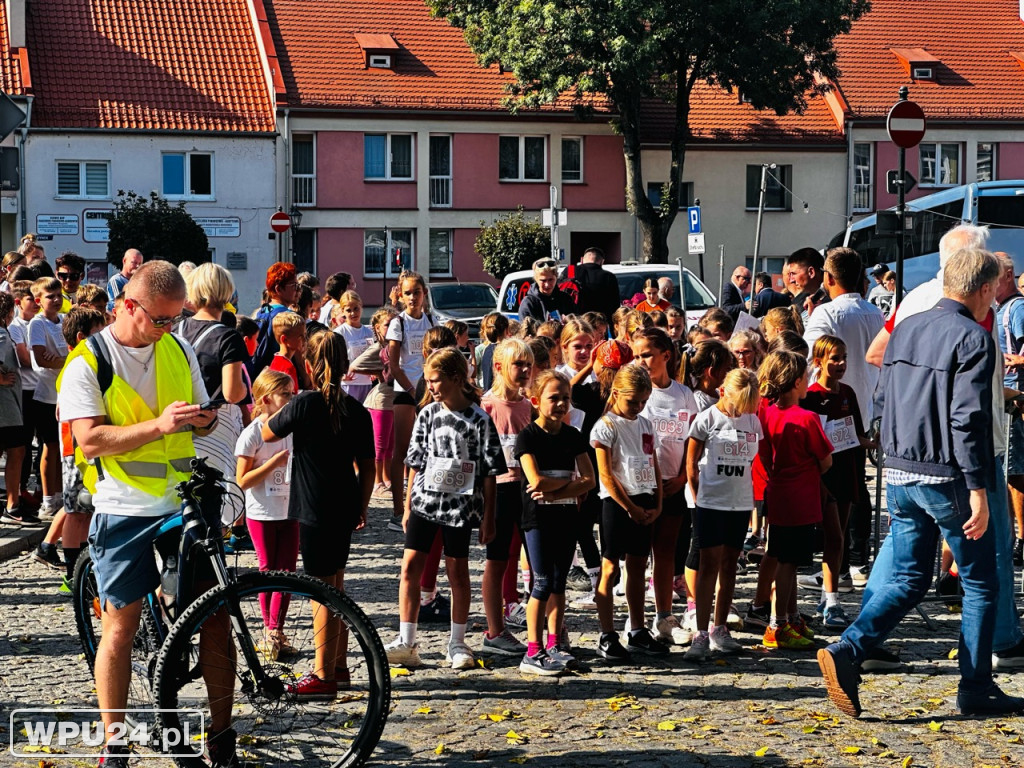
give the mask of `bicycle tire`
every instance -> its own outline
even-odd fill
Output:
[[[72,599],[76,624],[86,662],[91,673],[95,673],[95,659],[101,633],[100,599],[89,547],[83,547],[76,562],[72,578]],[[128,709],[152,707],[154,699],[152,690],[156,661],[161,644],[161,632],[151,610],[143,606],[140,623],[133,643],[131,669],[132,673],[127,704]]]
[[[157,706],[166,710],[189,707],[196,701],[210,722],[209,702],[203,681],[183,682],[177,673],[183,654],[191,652],[201,627],[214,613],[236,601],[247,631],[254,643],[264,634],[259,595],[290,595],[285,627],[289,636],[297,639],[298,656],[294,662],[263,660],[263,666],[269,673],[268,691],[254,690],[246,661],[232,636],[234,688],[231,725],[239,732],[238,751],[244,759],[257,761],[265,768],[296,765],[353,768],[367,761],[380,739],[391,707],[390,673],[383,644],[368,617],[352,600],[338,590],[308,576],[279,572],[256,572],[242,575],[236,582],[207,591],[183,612],[171,629],[157,658],[155,688]],[[312,625],[309,611],[300,608],[309,599],[328,607],[348,627],[347,662],[353,686],[331,702],[298,701],[284,690],[286,685],[297,680],[313,660]],[[205,757],[175,757],[177,765],[190,768],[209,765]],[[177,730],[182,722],[177,712],[162,713],[162,728]],[[316,737],[307,733],[310,727],[321,729]],[[334,742],[332,730],[342,732]]]

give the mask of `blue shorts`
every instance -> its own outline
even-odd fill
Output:
[[[1015,414],[1011,417],[1007,452],[1008,456],[1006,473],[1008,477],[1024,475],[1024,421],[1019,414]]]
[[[160,576],[154,553],[153,543],[162,524],[169,518],[179,514],[175,512],[165,516],[145,517],[115,515],[100,513],[92,516],[88,539],[101,601],[104,606],[109,602],[115,609],[120,609],[141,599],[159,585]]]

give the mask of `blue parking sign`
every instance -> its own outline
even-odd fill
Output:
[[[696,234],[702,232],[701,221],[701,210],[699,206],[688,207],[689,231],[690,234]]]

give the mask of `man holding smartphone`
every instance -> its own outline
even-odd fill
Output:
[[[814,308],[830,300],[822,285],[824,277],[824,256],[814,248],[804,247],[792,253],[788,258],[785,265],[785,280],[793,297],[792,302],[801,312],[805,326]]]

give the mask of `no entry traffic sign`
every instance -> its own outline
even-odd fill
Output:
[[[273,231],[277,233],[282,233],[287,231],[291,225],[290,217],[282,211],[277,211],[270,218],[270,226]]]
[[[894,144],[903,149],[908,149],[917,145],[924,136],[926,125],[925,116],[922,109],[917,103],[906,100],[901,100],[892,107],[888,115],[886,127],[890,138]]]

